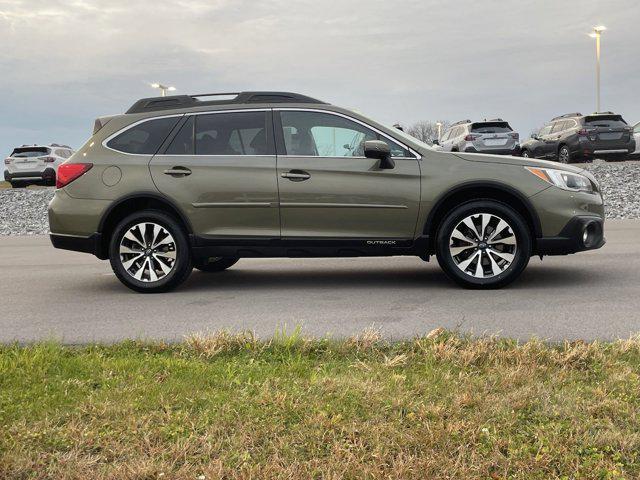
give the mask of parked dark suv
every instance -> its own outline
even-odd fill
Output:
[[[632,129],[621,116],[612,112],[602,112],[588,115],[577,113],[566,114],[554,118],[537,133],[521,144],[521,153],[522,157],[542,158],[555,160],[561,163],[590,160],[594,158],[602,158],[608,160],[622,160],[635,150],[635,142]]]

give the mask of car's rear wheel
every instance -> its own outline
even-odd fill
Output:
[[[525,158],[530,158],[530,154],[528,150],[527,151],[526,149],[521,151],[521,156]]]
[[[569,149],[566,145],[562,145],[559,150],[558,153],[558,162],[560,163],[567,164],[571,163],[572,159],[570,150]]]
[[[194,260],[193,264],[194,268],[203,272],[219,272],[227,269],[237,263],[239,259],[236,257],[213,257],[208,259],[198,260]]]
[[[461,285],[468,288],[500,288],[514,281],[522,272],[527,265],[531,255],[532,241],[530,232],[522,216],[506,205],[492,200],[479,200],[462,205],[453,210],[442,222],[436,235],[436,253],[439,264],[448,276]]]
[[[145,210],[130,215],[121,221],[114,230],[111,238],[109,252],[112,269],[119,280],[130,289],[144,293],[164,292],[175,288],[187,279],[192,269],[192,263],[188,240],[179,223],[172,217],[161,211]]]

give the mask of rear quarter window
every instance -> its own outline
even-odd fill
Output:
[[[144,121],[127,129],[107,142],[107,147],[125,153],[147,155],[152,155],[156,153],[164,140],[179,121],[180,117],[168,117]]]

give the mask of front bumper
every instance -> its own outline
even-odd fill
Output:
[[[565,255],[587,250],[592,250],[600,248],[607,242],[604,236],[604,222],[602,218],[598,216],[576,216],[569,221],[557,236],[538,238],[536,242],[536,249],[535,254],[540,255]]]

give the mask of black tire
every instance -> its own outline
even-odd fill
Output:
[[[27,185],[28,184],[17,182],[10,182],[11,187],[14,188],[25,188]]]
[[[202,260],[194,260],[193,264],[194,268],[200,271],[209,273],[210,272],[218,272],[223,271],[229,268],[238,262],[239,258],[235,257],[218,257],[214,259]]]
[[[161,211],[153,210],[143,210],[132,214],[123,219],[115,228],[112,233],[109,246],[109,257],[112,268],[117,278],[126,286],[135,291],[143,293],[157,293],[169,291],[177,287],[187,279],[193,268],[189,243],[186,235],[180,223],[173,217]],[[125,241],[124,237],[129,233],[128,239],[132,237],[130,229],[135,229],[138,224],[144,225],[145,232],[133,230],[139,234],[133,235],[137,240],[129,244],[137,253],[120,253]],[[163,239],[157,243],[172,240],[168,244],[162,245],[153,250],[150,239],[154,234],[154,224],[163,229],[157,238]],[[153,270],[147,266],[139,267],[136,271],[143,270],[142,277],[146,274],[147,280],[134,278],[134,273],[136,266],[143,265],[147,258],[154,265]],[[142,259],[135,262],[127,269],[123,263],[127,263],[124,259],[140,258],[140,254]],[[171,270],[167,273],[162,271],[158,256],[162,256],[163,265]],[[163,275],[160,279],[152,280],[152,275],[156,277]],[[147,245],[140,248],[143,243]]]
[[[527,149],[523,149],[521,152],[521,157],[526,158],[531,158],[531,156],[528,150]]]
[[[465,288],[484,289],[501,288],[512,282],[522,273],[529,261],[532,249],[532,238],[529,228],[521,215],[503,203],[491,200],[478,200],[461,205],[450,212],[441,223],[436,234],[436,256],[441,267],[450,278]],[[457,248],[453,244],[452,235],[455,229],[459,228],[468,217],[474,216],[472,222],[483,221],[481,214],[487,214],[490,219],[484,230],[485,237],[490,238],[500,224],[497,220],[503,220],[509,228],[500,230],[504,234],[497,234],[497,239],[506,238],[505,243],[515,236],[515,246],[491,244],[482,239],[473,246],[467,247],[466,242],[462,240],[465,251],[455,254],[449,248]],[[480,277],[462,269],[463,261],[477,255],[476,259],[468,265],[467,269],[478,268],[478,262],[482,262]],[[491,276],[485,276],[485,271],[492,268],[495,262],[499,273],[491,272]],[[510,264],[500,256],[512,257]]]
[[[558,159],[557,159],[559,163],[567,164],[572,163],[573,158],[570,150],[567,145],[561,145],[558,151]]]

